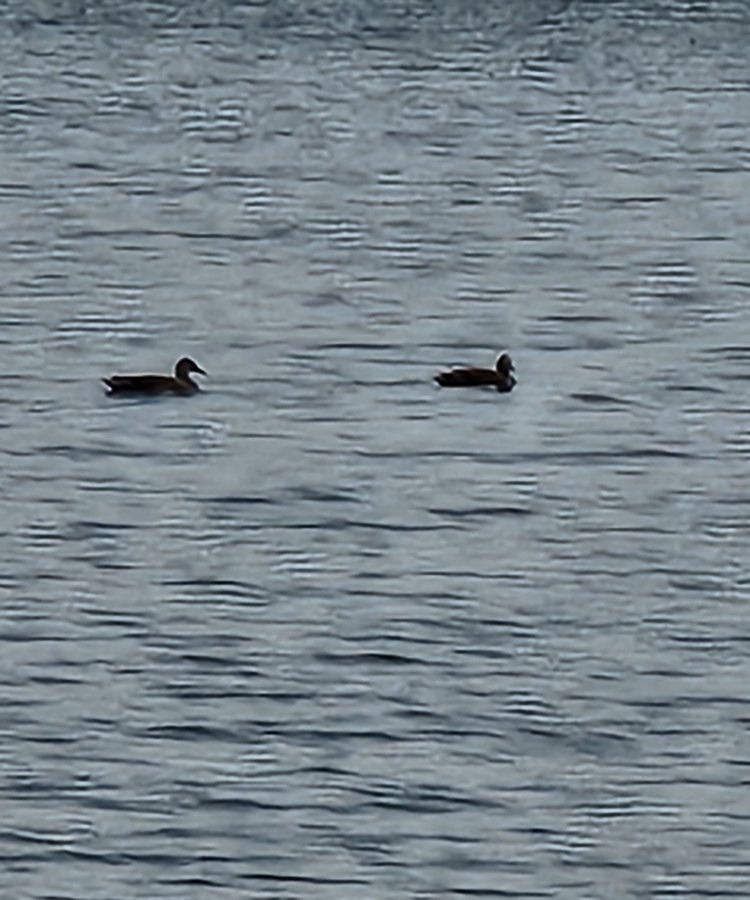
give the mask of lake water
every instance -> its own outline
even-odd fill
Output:
[[[0,527],[0,895],[14,900],[502,898],[746,898],[750,881],[750,624],[750,319],[749,7],[743,2],[467,2],[463,0],[62,3],[4,3],[0,39],[0,322],[2,523]],[[193,399],[108,400],[98,379],[115,371],[167,371],[181,354],[191,354],[211,375]],[[514,393],[439,390],[431,376],[452,363],[489,365],[501,349],[513,354],[519,382]]]

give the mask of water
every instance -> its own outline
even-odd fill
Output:
[[[746,897],[748,878],[748,575],[748,297],[747,10],[744,3],[276,3],[5,4],[2,29],[0,288],[2,491],[0,674],[2,705],[0,894],[17,900],[119,898]],[[108,400],[97,379],[114,371],[165,371],[185,352],[210,371],[204,392],[188,400]],[[512,352],[520,381],[514,394],[437,390],[431,375],[450,363],[490,364],[501,348]]]

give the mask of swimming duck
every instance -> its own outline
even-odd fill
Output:
[[[190,373],[208,374],[189,357],[183,357],[176,362],[173,375],[144,374],[140,375],[115,375],[101,380],[107,386],[109,394],[135,394],[152,396],[167,393],[183,396],[189,396],[199,391],[199,385],[190,377]]]
[[[446,387],[468,387],[486,385],[495,386],[498,392],[510,392],[516,384],[516,380],[512,373],[515,369],[509,353],[503,353],[498,357],[494,369],[471,367],[457,367],[440,373],[433,379],[440,385]]]

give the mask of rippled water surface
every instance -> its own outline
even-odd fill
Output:
[[[331,2],[75,4],[5,2],[0,30],[0,448],[0,592],[0,895],[16,900],[489,897],[602,898],[747,897],[750,880],[749,526],[750,234],[747,61],[750,14],[745,2]],[[191,399],[107,400],[98,379],[114,371],[167,371],[185,353],[209,370],[204,391]],[[443,365],[490,364],[501,348],[512,352],[520,384],[513,393],[439,390],[430,379]]]

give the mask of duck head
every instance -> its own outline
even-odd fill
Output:
[[[175,377],[179,380],[183,381],[188,380],[191,373],[196,373],[204,375],[208,375],[195,361],[188,357],[180,358],[175,365]]]
[[[514,365],[509,354],[507,353],[503,353],[497,359],[495,367],[499,375],[508,378],[514,370]]]

